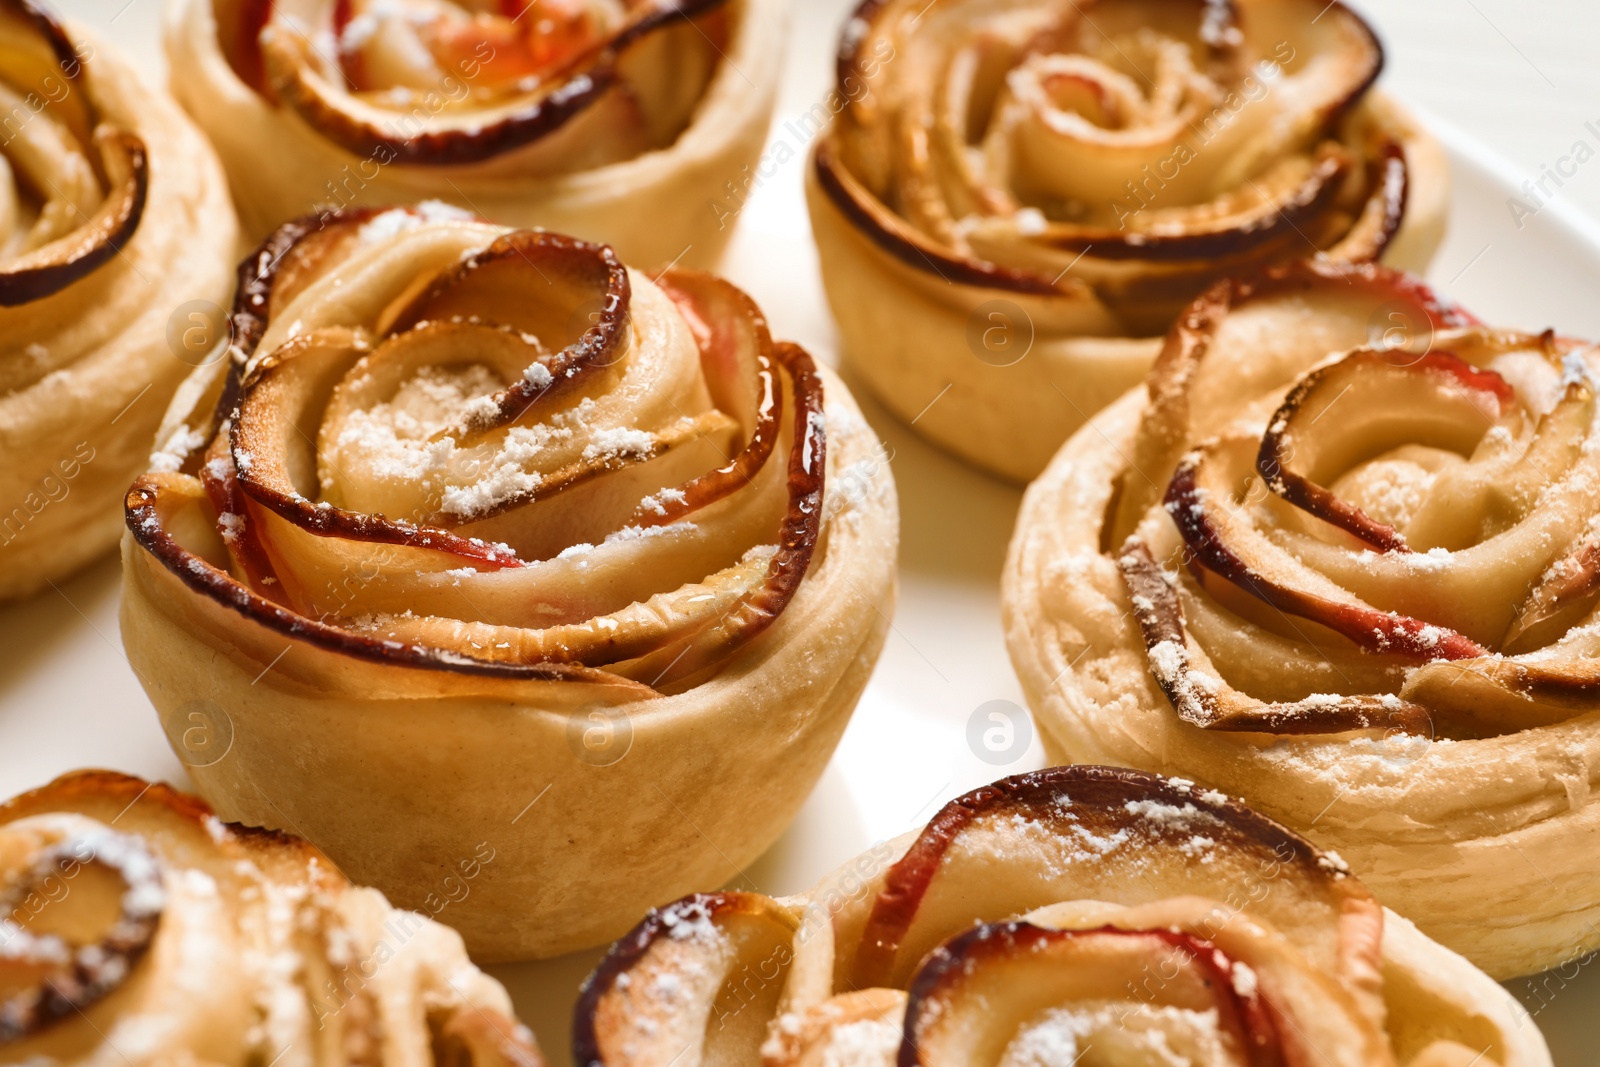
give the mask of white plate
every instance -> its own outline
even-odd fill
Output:
[[[775,894],[798,891],[870,844],[922,824],[943,801],[995,778],[1041,766],[1042,753],[1020,708],[1022,698],[1001,640],[997,585],[1020,494],[946,458],[862,396],[865,411],[891,451],[902,507],[899,610],[880,665],[827,773],[788,834],[736,882],[739,887]],[[99,765],[179,783],[187,781],[122,653],[116,617],[118,565],[109,559],[33,601],[0,612],[0,798],[40,784],[69,769]],[[1600,228],[1555,202],[1517,229],[1507,205],[1521,178],[1470,138],[1430,119],[1449,147],[1454,169],[1452,232],[1431,275],[1435,283],[1489,323],[1533,329],[1555,326],[1577,336],[1600,337]],[[759,171],[724,272],[753,294],[769,315],[776,336],[797,340],[830,362],[838,346],[822,294],[801,191],[807,128],[785,119],[828,104],[834,38],[847,0],[808,0],[791,36],[791,60],[765,165]],[[1600,1030],[1600,980],[1584,959],[1556,972],[1507,984],[1537,1016],[1560,1067],[1588,1065]],[[546,963],[496,967],[554,1066],[567,1063],[570,1009],[578,984],[600,953],[590,952]],[[118,5],[67,3],[67,10],[108,29],[160,78],[155,43],[157,0],[131,0],[111,27]],[[996,701],[1010,703],[1018,732],[1015,756],[997,765],[982,744],[968,744],[970,723],[989,730]],[[732,203],[723,189],[684,210],[720,211]],[[1538,871],[1529,870],[1529,893],[1541,892]]]

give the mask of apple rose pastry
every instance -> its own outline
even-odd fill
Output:
[[[1262,810],[1344,856],[1385,902],[1497,977],[1537,971],[1600,944],[1600,877],[1581,846],[1600,824],[1588,790],[1600,758],[1597,610],[1600,606],[1600,473],[1594,380],[1600,352],[1573,339],[1486,329],[1411,279],[1382,269],[1281,268],[1258,282],[1218,284],[1182,316],[1145,388],[1133,390],[1073,437],[1026,496],[1002,586],[1009,647],[1052,755],[1168,770],[1247,796]]]
[[[0,458],[0,600],[33,593],[111,549],[119,531],[117,500],[144,463],[163,408],[184,376],[214,347],[216,302],[226,301],[238,234],[221,169],[201,137],[174,103],[143,85],[127,62],[100,43],[60,24],[30,0],[0,0]]]
[[[1147,0],[1102,5],[1051,0],[865,0],[845,31],[838,62],[838,94],[845,103],[815,151],[808,196],[827,290],[852,366],[888,406],[941,446],[1007,479],[1029,481],[1085,419],[1143,379],[1178,311],[1218,278],[1316,254],[1351,263],[1378,260],[1416,270],[1426,266],[1441,237],[1448,192],[1443,152],[1408,115],[1371,87],[1382,65],[1382,49],[1370,29],[1345,5],[1314,0]]]
[[[730,201],[741,205],[768,128],[780,66],[784,0],[174,0],[165,34],[175,94],[211,137],[227,168],[246,229],[254,239],[325,204],[341,208],[440,198],[509,225],[546,227],[612,243],[631,262],[710,264],[732,234]]]
[[[1541,1067],[1551,1062],[1543,1041],[1520,1007],[1488,977],[1381,907],[1338,859],[1222,794],[1137,771],[1074,765],[1004,779],[951,802],[921,831],[874,848],[801,897],[777,899],[746,893],[701,894],[653,912],[609,953],[586,985],[574,1018],[574,1061],[582,1067],[685,1063],[804,1065],[998,1067],[1147,1064],[1325,1067]]]
[[[754,303],[726,281],[680,269],[653,279],[625,268],[607,248],[537,231],[508,231],[435,209],[353,213],[284,227],[242,270],[231,361],[193,377],[169,414],[170,459],[129,491],[123,629],[127,649],[176,743],[194,712],[230,723],[231,750],[190,760],[199,789],[231,820],[296,830],[403,906],[421,907],[439,872],[487,839],[501,856],[446,917],[480,959],[528,958],[600,943],[624,931],[647,906],[730,876],[775,840],[821,773],[870,673],[889,623],[897,533],[895,493],[883,454],[843,386],[796,346],[774,343]]]
[[[350,885],[316,849],[295,837],[222,824],[203,803],[168,787],[109,772],[86,771],[68,775],[0,806],[0,1056],[9,1063],[160,1065],[365,1064],[537,1067],[541,1061],[529,1031],[514,1020],[504,988],[471,965],[458,934],[420,915],[392,908],[378,891]]]

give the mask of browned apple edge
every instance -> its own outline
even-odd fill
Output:
[[[135,541],[192,590],[268,628],[339,653],[391,664],[501,677],[614,683],[644,697],[656,690],[592,668],[554,662],[508,663],[487,661],[462,653],[401,642],[376,640],[298,614],[272,602],[183,548],[162,526],[156,504],[161,491],[158,483],[148,475],[137,480],[126,497],[126,523]],[[769,565],[766,582],[738,613],[724,621],[724,649],[730,652],[762,634],[788,606],[809,568],[821,535],[826,459],[823,386],[812,359],[799,345],[776,344],[771,358],[787,372],[793,385],[794,437],[788,463],[788,504],[781,528],[779,547]],[[228,381],[212,421],[213,436],[237,414],[244,370],[265,331],[280,270],[313,235],[337,232],[377,213],[373,208],[353,212],[331,212],[290,223],[272,236],[241,265],[229,357]],[[308,502],[256,497],[251,497],[316,534],[437,549],[493,566],[509,565],[495,547],[445,531],[310,506]],[[598,365],[617,342],[628,312],[625,298],[602,311],[615,326],[595,325],[572,348],[572,368]],[[513,244],[532,241],[567,253],[598,256],[607,266],[608,295],[626,297],[626,273],[612,272],[610,249],[554,235],[524,231]],[[730,467],[690,483],[700,497],[691,507],[703,507],[741,485],[745,469],[737,458]],[[748,442],[745,451],[754,457],[771,451],[765,438]],[[669,275],[667,293],[682,296],[683,287],[673,288]]]
[[[1411,702],[1367,694],[1344,696],[1336,706],[1306,701],[1268,703],[1249,698],[1217,679],[1214,686],[1200,684],[1191,674],[1185,625],[1180,599],[1146,545],[1136,537],[1128,539],[1117,559],[1147,653],[1151,656],[1151,675],[1182,719],[1195,726],[1216,731],[1306,735],[1343,733],[1360,730],[1395,730],[1419,736],[1432,736],[1433,722],[1427,709]],[[1157,670],[1153,653],[1162,643],[1170,643],[1176,651],[1176,671]]]
[[[902,1042],[896,1067],[919,1067],[938,1062],[937,1054],[927,1059],[921,1054],[933,1041],[926,1028],[938,1025],[948,1009],[947,997],[973,970],[992,960],[1033,954],[1067,943],[1098,938],[1138,939],[1176,950],[1185,962],[1207,974],[1206,985],[1219,1007],[1227,1006],[1218,1023],[1231,1030],[1235,1024],[1250,1067],[1282,1067],[1279,1032],[1270,1007],[1257,990],[1239,993],[1235,962],[1211,941],[1174,930],[1133,930],[1110,926],[1083,930],[1042,928],[1021,920],[977,925],[935,949],[921,965],[908,993]]]
[[[1403,350],[1393,353],[1360,349],[1339,362],[1307,373],[1292,389],[1269,422],[1257,456],[1256,469],[1266,487],[1287,502],[1351,534],[1371,548],[1384,552],[1411,553],[1406,541],[1393,527],[1375,520],[1296,471],[1286,442],[1309,398],[1319,390],[1360,373],[1369,366],[1394,366],[1395,359],[1405,361],[1399,368],[1408,372],[1442,374],[1469,390],[1491,395],[1502,408],[1514,401],[1514,390],[1497,372],[1478,369],[1448,352],[1430,351],[1419,357]]]
[[[106,124],[92,131],[91,147],[99,156],[100,171],[109,188],[99,209],[72,233],[21,256],[0,270],[0,307],[16,307],[47,298],[84,279],[123,251],[138,230],[148,200],[150,179],[148,154],[144,142],[132,133]],[[84,65],[69,34],[54,17],[31,0],[3,0],[3,9],[34,27],[49,48],[61,76],[68,82],[79,82]],[[86,129],[77,136],[90,135]]]
[[[1119,829],[1129,821],[1124,806],[1129,801],[1152,800],[1179,805],[1189,804],[1219,819],[1237,843],[1273,854],[1277,862],[1295,865],[1306,873],[1322,879],[1330,877],[1328,862],[1313,846],[1279,824],[1233,800],[1218,798],[1163,777],[1132,769],[1083,765],[1057,767],[1006,778],[951,801],[932,819],[902,858],[888,871],[862,933],[856,957],[853,983],[857,989],[886,985],[903,939],[949,847],[969,825],[982,816],[1016,810],[1049,821],[1057,812],[1055,800],[1070,795],[1072,810],[1086,829]],[[1357,882],[1342,883],[1342,893],[1366,893]],[[1099,820],[1100,827],[1083,820]]]
[[[620,79],[619,57],[631,45],[647,35],[675,23],[693,20],[726,4],[729,0],[662,0],[646,7],[610,38],[543,79],[526,101],[499,119],[480,126],[437,129],[399,138],[341,109],[314,84],[301,64],[275,71],[269,55],[263,64],[271,88],[280,100],[325,137],[352,154],[420,166],[447,166],[473,164],[491,159],[545,138],[592,105]],[[237,70],[250,71],[263,55],[258,36],[241,55]]]
[[[864,0],[844,26],[835,60],[837,89],[847,109],[818,143],[811,163],[820,188],[838,210],[882,250],[912,268],[965,284],[1038,295],[1064,292],[1057,280],[1033,271],[1007,267],[957,254],[926,237],[892,211],[850,173],[835,144],[840,121],[847,121],[856,109],[871,107],[871,95],[862,96],[859,83],[865,82],[861,53],[880,19],[895,5],[895,0]],[[1332,202],[1339,190],[1345,164],[1327,158],[1318,160],[1306,182],[1278,211],[1231,227],[1174,235],[1144,235],[1101,230],[1052,238],[1052,246],[1109,260],[1139,259],[1164,263],[1214,259],[1240,254],[1285,232]],[[1399,229],[1408,196],[1409,174],[1403,145],[1385,139],[1376,149],[1376,171],[1368,201],[1379,205],[1381,223],[1366,254],[1376,260]],[[1382,44],[1365,20],[1338,0],[1329,9],[1359,28],[1368,48],[1361,76],[1353,79],[1350,90],[1322,116],[1322,127],[1331,129],[1364,97],[1385,66]],[[1239,15],[1228,0],[1200,2],[1203,29],[1232,26]],[[1211,35],[1225,40],[1225,32]]]
[[[767,906],[767,899],[754,894],[727,892],[706,894],[694,894],[650,911],[632,930],[614,943],[592,973],[584,981],[573,1012],[572,1049],[575,1067],[606,1067],[597,1023],[601,1000],[614,988],[619,977],[628,973],[662,937],[668,936],[677,924],[734,912],[758,913]]]

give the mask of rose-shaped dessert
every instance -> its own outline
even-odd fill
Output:
[[[687,1062],[779,1067],[849,1063],[855,1067],[1025,1067],[1040,1064],[1186,1064],[1303,1067],[1468,1067],[1543,1067],[1551,1061],[1537,1030],[1511,998],[1472,966],[1381,907],[1340,861],[1237,802],[1183,780],[1100,767],[1061,767],[1002,780],[951,802],[920,832],[874,848],[801,897],[776,899],[741,892],[696,896],[651,913],[597,968],[576,1008],[574,1061],[582,1067]]]
[[[1420,271],[1440,240],[1448,195],[1446,168],[1438,145],[1384,95],[1369,90],[1382,65],[1381,46],[1361,19],[1340,3],[1300,0],[1083,4],[1059,0],[865,0],[845,30],[838,62],[838,92],[848,103],[815,149],[809,199],[829,298],[853,367],[889,407],[936,443],[1001,476],[1026,482],[1088,417],[1143,379],[1177,311],[1219,277],[1317,254],[1349,262],[1377,260]]]
[[[458,934],[420,915],[391,908],[379,892],[350,885],[320,853],[298,838],[222,824],[202,802],[161,785],[109,772],[78,772],[0,805],[0,884],[4,884],[0,939],[0,1054],[11,1063],[159,1065],[190,1063],[235,1067],[267,1063],[539,1067],[532,1035],[514,1020],[506,992],[469,962]]]
[[[768,126],[780,67],[783,0],[175,0],[167,25],[173,92],[212,138],[226,165],[246,230],[253,240],[310,211],[439,198],[511,226],[540,226],[613,243],[627,260],[646,266],[713,263],[733,231],[728,212],[715,209],[726,188],[747,193]]]
[[[891,611],[897,526],[894,488],[882,452],[843,386],[796,346],[774,342],[750,298],[716,277],[676,269],[653,280],[622,265],[607,248],[537,231],[506,231],[437,206],[323,218],[284,228],[242,267],[231,361],[197,373],[174,403],[158,465],[129,491],[123,629],[127,649],[202,793],[232,820],[296,830],[403,906],[422,907],[439,871],[488,839],[502,856],[446,916],[480,959],[554,954],[617,936],[648,906],[728,877],[775,840],[821,773],[873,667]],[[196,755],[182,739],[198,701],[202,714],[228,722],[232,748]]]
[[[1542,969],[1597,945],[1600,877],[1580,846],[1600,819],[1586,798],[1600,751],[1594,622],[1600,599],[1600,483],[1594,385],[1600,354],[1575,340],[1482,328],[1408,277],[1380,269],[1280,268],[1259,281],[1219,284],[1183,315],[1145,387],[1131,391],[1071,439],[1026,497],[1003,583],[1009,648],[1052,754],[1166,770],[1245,795],[1260,809],[1344,856],[1383,901],[1498,977]],[[1549,888],[1530,897],[1529,877]]]
[[[149,453],[149,440],[175,387],[217,339],[208,310],[227,297],[238,235],[221,170],[207,145],[174,103],[144,86],[124,60],[74,28],[68,30],[29,0],[0,0],[0,460],[0,599],[27,595],[72,572],[114,545],[119,527],[117,501]]]

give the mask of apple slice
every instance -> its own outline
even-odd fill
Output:
[[[1600,532],[1590,532],[1542,575],[1519,606],[1503,643],[1506,652],[1513,655],[1538,649],[1551,643],[1569,630],[1593,608],[1600,593]]]
[[[1024,921],[980,925],[940,947],[923,963],[908,994],[900,1065],[934,1067],[1001,1064],[1015,1049],[1048,1045],[1060,1053],[1060,1062],[1075,1062],[1087,1045],[1109,1057],[1132,1052],[1160,1033],[1163,1046],[1181,1054],[1220,1047],[1228,1061],[1250,1067],[1283,1067],[1287,1062],[1273,1015],[1251,977],[1214,944],[1181,931],[1105,928],[1089,930],[1046,929]],[[1341,1057],[1326,1062],[1355,1066],[1359,1061]]]
[[[116,992],[133,974],[155,939],[166,905],[163,866],[138,836],[115,832],[90,820],[53,820],[0,826],[0,861],[11,867],[5,892],[0,895],[0,933],[6,948],[0,967],[0,1044],[19,1041],[87,1010]],[[83,875],[90,867],[110,876],[109,880]],[[52,907],[38,909],[48,892]]]
[[[149,191],[149,163],[143,141],[131,134],[103,124],[94,131],[93,140],[109,189],[99,209],[80,226],[67,235],[0,265],[0,307],[13,307],[43,299],[83,279],[115,257],[134,236],[142,217]]]
[[[242,615],[267,630],[336,653],[378,663],[426,668],[461,674],[564,681],[578,699],[599,699],[618,703],[657,696],[655,690],[610,674],[572,664],[544,662],[521,664],[476,660],[445,649],[368,635],[298,613],[241,582],[207,556],[197,534],[202,528],[214,539],[217,518],[198,479],[179,474],[151,473],[137,478],[125,498],[125,522],[133,538],[170,577],[221,609]]]
[[[9,888],[0,971],[0,1041],[18,1062],[53,1058],[63,1048],[89,1060],[131,1049],[136,1038],[146,1060],[205,1053],[207,1062],[247,1061],[292,1040],[317,1062],[342,1062],[349,1049],[398,1049],[434,1061],[482,1067],[540,1067],[530,1033],[499,1009],[504,993],[486,988],[462,951],[458,936],[419,916],[394,912],[374,890],[356,891],[319,850],[299,837],[221,822],[203,802],[168,786],[101,770],[68,774],[0,805],[0,869]],[[25,985],[30,970],[39,973],[41,989]]]
[[[1253,810],[1188,782],[1122,769],[1074,765],[1004,779],[954,800],[937,814],[888,873],[860,930],[841,929],[836,969],[841,981],[856,987],[906,988],[924,955],[976,921],[995,922],[1061,901],[1108,901],[1132,906],[1182,896],[1216,897],[1219,886],[1238,887],[1249,896],[1251,914],[1279,930],[1318,967],[1359,989],[1375,989],[1382,909],[1338,862]],[[1270,880],[1274,891],[1257,896],[1247,887]]]
[[[518,567],[520,560],[490,544],[412,522],[354,512],[315,501],[316,426],[332,391],[372,349],[368,339],[346,329],[325,329],[300,335],[266,358],[242,385],[237,413],[230,426],[230,450],[239,485],[259,521],[267,509],[289,523],[320,537],[410,548],[408,565],[422,566],[431,558],[433,570],[461,566],[464,560],[486,569]]]
[[[1212,667],[1202,647],[1189,639],[1177,593],[1144,542],[1133,537],[1123,546],[1118,562],[1146,648],[1151,674],[1182,719],[1196,726],[1219,731],[1283,734],[1326,734],[1368,730],[1393,731],[1431,737],[1434,725],[1427,709],[1389,694],[1317,695],[1293,702],[1262,702],[1229,686]]]
[[[411,114],[389,109],[347,91],[345,70],[325,70],[300,14],[316,17],[313,0],[304,0],[286,14],[284,0],[278,0],[270,20],[256,40],[268,82],[278,99],[329,140],[357,156],[420,166],[447,166],[481,162],[537,142],[553,133],[601,100],[622,81],[617,62],[629,46],[660,30],[713,11],[728,0],[667,0],[632,7],[622,26],[524,88],[487,106],[434,115],[427,130],[415,133]],[[254,61],[243,57],[237,67],[249,69]]]
[[[1269,491],[1382,552],[1410,552],[1403,535],[1336,497],[1319,483],[1346,470],[1352,462],[1416,440],[1465,454],[1515,403],[1515,393],[1498,373],[1479,369],[1449,353],[1434,350],[1419,357],[1409,352],[1361,349],[1300,379],[1272,418],[1260,446],[1256,468]],[[1322,419],[1338,404],[1339,414],[1325,423]]]
[[[1303,243],[1305,229],[1332,207],[1354,167],[1350,154],[1334,143],[1328,143],[1312,157],[1290,159],[1227,199],[1183,213],[1193,218],[1173,217],[1173,213],[1148,213],[1156,217],[1146,222],[1144,212],[1133,217],[1126,229],[1089,229],[1078,225],[1053,224],[1034,240],[1060,251],[1118,261],[1138,259],[1161,262],[1241,257],[1264,246],[1292,238]]]
[[[1150,508],[1157,503],[1177,464],[1193,443],[1217,433],[1222,428],[1197,423],[1194,400],[1205,395],[1211,383],[1238,374],[1253,384],[1271,386],[1282,368],[1302,368],[1329,352],[1345,350],[1367,344],[1373,315],[1391,304],[1390,313],[1437,333],[1477,323],[1472,316],[1441,298],[1417,278],[1374,264],[1343,264],[1314,260],[1276,267],[1253,277],[1218,282],[1194,301],[1174,322],[1146,384],[1151,406],[1136,431],[1130,466],[1147,474],[1150,480],[1127,479],[1112,524],[1113,545],[1131,535]],[[1247,345],[1252,330],[1274,338],[1273,360],[1260,359]],[[1318,312],[1314,320],[1304,313],[1308,306]],[[1318,326],[1314,332],[1305,328],[1311,320]],[[1284,378],[1281,385],[1288,389],[1293,378]]]
[[[1421,662],[1470,659],[1489,655],[1486,649],[1454,630],[1366,604],[1271,541],[1234,498],[1235,488],[1243,483],[1243,441],[1209,443],[1188,454],[1177,466],[1163,502],[1182,536],[1193,567],[1204,569],[1286,614],[1307,618],[1342,634],[1362,649],[1412,657]]]
[[[616,942],[583,986],[573,1017],[573,1058],[578,1067],[665,1067],[688,1054],[687,1063],[757,1064],[768,1022],[777,1012],[795,952],[800,916],[777,900],[750,893],[698,894],[650,912],[632,932]]]
[[[626,356],[630,339],[628,327],[632,291],[627,271],[609,247],[541,231],[518,231],[501,237],[449,270],[388,321],[378,323],[380,333],[401,334],[426,321],[490,322],[560,350],[553,358],[538,360],[544,374],[523,376],[496,398],[495,410],[465,428],[468,433],[483,433],[522,417],[535,403],[551,403]],[[597,305],[588,327],[577,337],[569,340],[573,310],[588,303]]]
[[[51,88],[46,117],[61,122],[74,140],[86,145],[90,142],[95,124],[94,109],[82,77],[90,48],[76,43],[62,24],[45,8],[33,0],[0,0],[0,80],[9,84],[21,98],[32,93],[35,104],[43,100],[42,88]],[[19,130],[14,118],[6,125],[7,145]]]
[[[637,678],[661,687],[688,687],[773,624],[797,592],[821,538],[826,452],[822,383],[808,354],[794,345],[775,346],[755,304],[728,284],[695,272],[671,271],[639,312],[672,339],[626,360],[638,329],[629,274],[608,248],[539,232],[513,232],[416,284],[369,328],[302,331],[269,354],[257,351],[275,312],[354,252],[376,211],[331,212],[286,225],[241,266],[228,368],[211,420],[211,444],[193,478],[144,478],[128,496],[127,519],[136,539],[183,583],[272,627],[355,655],[530,677],[592,677],[574,664],[609,668],[612,683]],[[554,393],[574,403],[642,360],[669,358],[696,364],[694,413],[659,426],[619,426],[620,444],[562,438],[540,455],[571,460],[540,471],[537,492],[511,487],[480,510],[445,515],[421,486],[344,485],[345,474],[380,471],[382,455],[343,455],[343,429],[425,368],[489,368],[512,385],[461,408],[468,421],[432,434],[471,437],[494,452],[510,424]],[[205,535],[188,530],[208,494],[213,509]],[[347,616],[376,619],[359,633],[327,621]],[[362,574],[356,612],[340,576]],[[586,323],[573,315],[588,299],[599,309]],[[545,555],[522,556],[520,547],[547,545],[558,545]],[[652,536],[608,536],[630,524]],[[636,565],[648,543],[654,568]],[[248,585],[234,587],[225,561]]]

